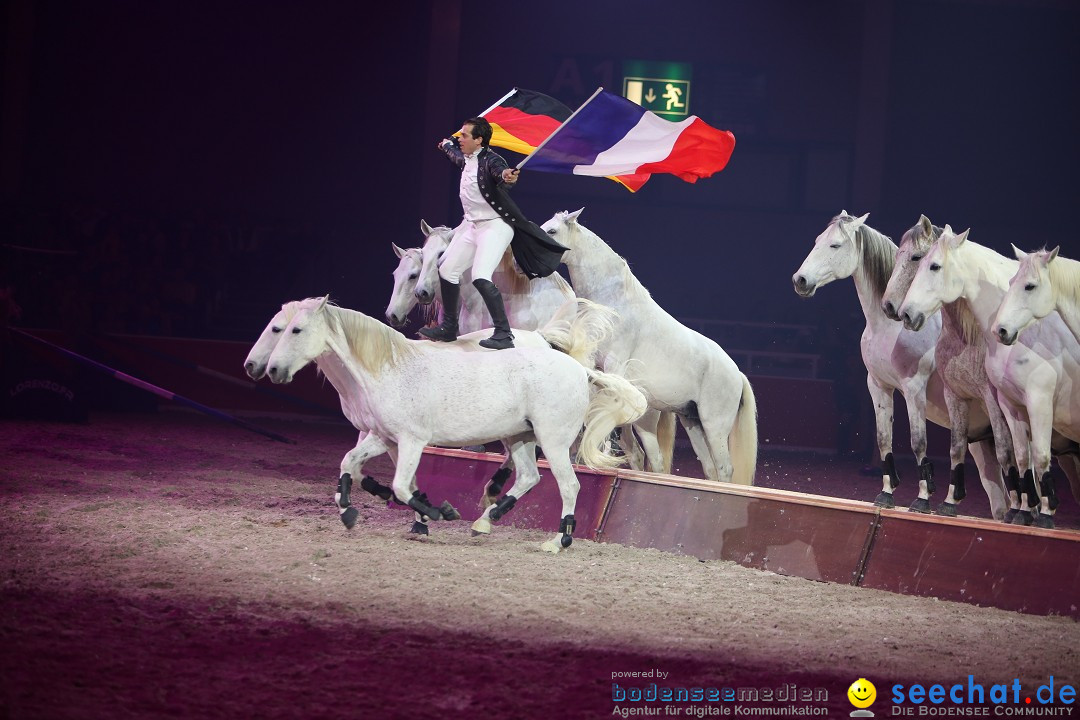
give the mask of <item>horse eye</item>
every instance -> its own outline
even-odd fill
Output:
[[[1027,292],[1033,291],[1036,289],[1036,285],[1033,283],[1027,283],[1025,286],[1025,291],[1029,291]]]
[[[910,258],[912,262],[920,262],[923,256],[921,255],[914,255]]]
[[[281,332],[282,328],[278,327],[274,326],[276,327],[272,327],[272,333],[277,334]]]
[[[832,249],[839,249],[841,246],[840,242],[836,244],[831,244],[829,247]]]
[[[931,271],[936,272],[940,270],[941,269],[941,265],[940,264],[935,262],[930,265],[930,269]]]
[[[408,276],[409,281],[410,280],[416,280],[418,277],[418,273],[413,273]]]
[[[554,236],[556,233],[554,229],[549,229],[546,231],[549,236]]]
[[[301,332],[301,328],[297,327],[295,327],[292,329],[292,333],[294,334],[298,334]]]

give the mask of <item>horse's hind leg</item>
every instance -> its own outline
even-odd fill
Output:
[[[633,425],[644,453],[648,472],[666,472],[664,460],[658,439],[657,431],[660,418],[660,410],[649,408]]]
[[[571,545],[576,522],[575,517],[576,502],[580,489],[580,485],[570,461],[568,451],[554,452],[548,458],[552,473],[557,481],[562,501],[562,514],[559,532],[554,538],[543,543],[541,549],[548,552],[557,553]]]
[[[926,456],[927,442],[926,419],[926,385],[924,380],[922,384],[903,393],[907,409],[911,440],[911,448],[914,455],[919,473],[919,490],[917,499],[912,503],[909,509],[919,512],[929,513],[929,497],[935,492],[936,488],[933,478],[933,465]],[[964,427],[963,442],[966,448],[966,436],[967,414],[965,406],[963,421]]]
[[[964,473],[968,444],[968,435],[970,424],[970,400],[960,397],[946,386],[945,393],[945,400],[950,421],[950,484],[945,501],[940,504],[936,511],[938,515],[954,517],[957,515],[957,505],[966,495],[966,489]],[[921,478],[919,495],[909,507],[910,510],[926,513],[930,511],[929,504],[929,487]],[[932,477],[928,483],[932,484]]]
[[[485,485],[484,490],[479,504],[481,509],[484,509],[496,502],[501,494],[506,481],[510,476],[514,468],[510,446],[504,440],[503,445],[506,452],[506,457],[499,468],[488,481]]]
[[[491,522],[498,520],[513,508],[518,499],[538,483],[540,476],[536,461],[535,442],[520,438],[503,440],[509,449],[516,472],[515,481],[508,491],[496,502],[488,506],[472,526],[473,534],[489,534],[491,530]]]
[[[894,507],[893,491],[899,486],[900,480],[895,468],[892,450],[893,439],[892,435],[893,417],[893,388],[882,387],[868,372],[867,385],[874,407],[877,445],[883,466],[883,488],[874,501],[875,506],[889,508]]]
[[[1000,453],[996,447],[997,443],[985,440],[969,445],[968,450],[973,458],[980,474],[980,479],[988,498],[993,519],[1002,520],[1007,512],[1009,502],[1003,479],[1002,467],[999,459]],[[1017,469],[1013,465],[1013,473]]]

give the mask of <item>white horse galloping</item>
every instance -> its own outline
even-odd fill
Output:
[[[1011,431],[1017,464],[1025,475],[1026,501],[1036,505],[1035,477],[1042,497],[1036,524],[1043,527],[1053,527],[1053,512],[1059,506],[1050,467],[1054,431],[1073,441],[1080,441],[1080,395],[1073,390],[1080,382],[1080,344],[1056,314],[1022,332],[1013,346],[997,343],[994,320],[1010,280],[1017,270],[1018,262],[967,239],[969,230],[958,235],[947,224],[920,264],[899,312],[906,326],[918,329],[945,304],[962,302],[968,306],[983,334],[987,348],[986,370],[991,383],[997,388],[999,401]],[[1020,512],[1012,522],[1027,524],[1031,518]],[[1069,473],[1075,496],[1079,489],[1073,473]]]
[[[1008,469],[1005,484],[1018,500],[1020,476],[1013,455],[1011,434],[985,369],[986,349],[984,339],[973,317],[953,304],[944,306],[940,313],[942,321],[940,334],[935,347],[935,365],[944,382],[944,397],[949,416],[951,473],[948,494],[936,511],[939,515],[956,516],[959,502],[966,496],[964,459],[969,449],[975,459],[994,519],[1009,521],[1016,512],[1008,513],[1001,468]],[[895,266],[881,301],[881,309],[894,321],[900,320],[896,310],[902,303],[921,261],[942,231],[923,214],[917,223],[904,234],[896,255]],[[929,512],[929,496],[934,490],[929,482],[911,507],[918,511]],[[996,463],[990,462],[988,442],[992,437]]]
[[[351,528],[358,514],[349,501],[352,474],[361,473],[366,460],[396,447],[397,461],[391,489],[395,497],[429,519],[442,519],[447,505],[433,506],[417,488],[415,474],[425,445],[459,446],[500,440],[510,448],[517,474],[514,485],[472,525],[475,532],[490,532],[490,521],[500,519],[540,478],[531,442],[542,446],[559,487],[563,502],[559,534],[542,548],[553,553],[571,545],[578,485],[568,451],[580,432],[579,459],[590,468],[612,468],[621,460],[602,449],[613,427],[634,421],[646,408],[645,396],[624,378],[588,369],[563,353],[547,348],[520,347],[494,352],[461,352],[443,344],[409,339],[364,314],[329,304],[326,298],[310,298],[299,302],[267,362],[267,373],[274,383],[289,383],[297,372],[311,362],[336,362],[355,384],[368,434],[344,459],[336,500],[344,523]]]
[[[1007,345],[1015,342],[1017,335],[1032,323],[1057,311],[1074,336],[1080,339],[1080,261],[1059,256],[1060,246],[1050,251],[1044,250],[1026,253],[1014,245],[1013,250],[1019,262],[1017,271],[1010,281],[1010,285],[997,312],[995,333],[998,340]]]
[[[653,412],[650,426],[635,425],[655,467],[662,463],[656,425],[663,413],[679,415],[708,479],[753,485],[758,447],[756,400],[748,379],[716,342],[684,326],[659,306],[621,258],[601,238],[577,221],[582,209],[575,212],[558,212],[541,227],[568,250],[563,257],[576,293],[614,309],[619,317],[613,334],[599,349],[600,364],[606,369],[629,367],[636,384],[643,389]]]

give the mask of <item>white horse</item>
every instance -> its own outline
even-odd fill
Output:
[[[917,330],[944,305],[962,302],[968,306],[986,340],[986,372],[998,392],[998,398],[1012,434],[1017,465],[1022,473],[1032,472],[1042,496],[1040,512],[1034,522],[1042,527],[1053,527],[1053,513],[1059,505],[1050,468],[1053,430],[1071,440],[1080,442],[1080,394],[1073,391],[1080,381],[1080,344],[1056,314],[1022,332],[1014,345],[1007,346],[995,341],[994,320],[1010,280],[1017,270],[1018,262],[967,239],[969,231],[957,235],[948,224],[925,255],[898,312],[907,327]],[[1037,499],[1033,481],[1027,484],[1026,500],[1033,504]],[[1070,473],[1074,496],[1079,497],[1080,488]],[[1013,522],[1026,522],[1024,513],[1020,513]]]
[[[542,278],[530,279],[518,271],[514,262],[512,251],[508,248],[493,276],[493,280],[501,291],[508,319],[512,328],[535,330],[544,325],[565,301],[575,297],[574,289],[556,272]],[[412,286],[413,301],[429,307],[437,301],[441,309],[441,296],[438,269],[438,264],[453,235],[454,229],[444,226],[432,227],[421,219],[421,230],[425,238],[421,256],[421,267]],[[492,327],[492,322],[483,299],[472,284],[471,272],[467,271],[462,275],[460,296],[459,329],[463,333]],[[391,309],[396,318],[405,318],[400,311],[408,305],[404,295],[408,290],[408,282],[398,283],[398,271],[395,271],[395,286],[387,312],[392,325]],[[401,250],[395,246],[395,252],[401,257]],[[411,270],[403,275],[408,279],[412,274]],[[410,258],[409,267],[413,267],[414,258]],[[398,268],[406,261],[402,258]]]
[[[398,457],[391,489],[395,497],[429,519],[441,519],[448,504],[433,506],[417,488],[415,474],[425,445],[466,445],[501,440],[510,447],[517,473],[513,487],[496,503],[488,507],[472,527],[478,533],[490,532],[490,521],[500,519],[540,478],[531,442],[541,445],[558,484],[563,502],[559,534],[541,547],[553,553],[571,545],[578,485],[568,450],[580,432],[579,459],[591,468],[613,468],[621,460],[602,449],[610,432],[617,426],[634,420],[646,409],[645,397],[622,377],[589,369],[566,355],[548,348],[521,347],[495,352],[460,352],[426,341],[412,340],[364,314],[329,304],[326,298],[310,298],[299,303],[267,363],[267,373],[274,383],[287,383],[308,363],[333,359],[360,389],[356,394],[368,433],[343,461],[342,478],[336,500],[346,526],[355,524],[357,513],[347,498],[352,474],[361,472],[367,459],[396,448]]]
[[[919,500],[927,498],[933,482],[933,467],[926,455],[926,418],[948,428],[948,414],[945,407],[943,383],[935,365],[934,350],[940,331],[940,317],[931,317],[924,332],[913,333],[887,317],[881,307],[881,298],[894,267],[897,247],[890,238],[865,224],[868,214],[856,218],[842,210],[817,237],[814,246],[792,278],[795,293],[805,298],[813,297],[818,288],[835,280],[853,277],[866,324],[860,342],[861,353],[867,372],[867,386],[875,408],[876,439],[883,466],[883,488],[874,501],[880,507],[894,507],[893,491],[900,483],[893,456],[893,394],[898,390],[904,398],[907,409],[912,449],[920,472],[919,496],[913,504],[916,510],[923,509]]]
[[[634,425],[654,467],[662,463],[657,427],[662,413],[679,415],[708,479],[753,485],[758,447],[756,400],[748,379],[716,342],[686,327],[661,308],[631,271],[625,260],[614,252],[601,238],[577,221],[582,209],[572,213],[558,212],[541,227],[568,250],[563,257],[576,293],[613,308],[619,316],[613,335],[600,346],[600,363],[606,370],[627,367],[634,375],[634,382],[643,389],[653,411],[647,425],[640,421]],[[664,423],[663,431],[673,436],[673,421]]]
[[[964,460],[971,442],[986,441],[987,432],[991,432],[997,467],[988,464],[984,454],[988,448],[972,449],[972,453],[979,461],[980,476],[995,518],[1010,521],[1016,510],[1005,511],[1007,505],[1000,468],[1008,468],[1005,484],[1014,500],[1019,500],[1019,474],[1013,455],[1011,434],[985,369],[986,348],[982,334],[970,314],[961,313],[956,304],[943,306],[941,331],[935,347],[935,365],[944,382],[944,397],[950,422],[950,484],[946,498],[936,511],[939,515],[956,516],[958,503],[966,496]],[[918,223],[904,233],[896,256],[894,269],[882,297],[881,308],[886,315],[895,321],[901,320],[895,311],[901,304],[922,259],[942,230],[922,214]],[[924,499],[920,487],[920,496],[912,506],[915,510],[929,511],[928,497]]]
[[[1007,345],[1014,342],[1019,332],[1034,322],[1057,311],[1075,337],[1080,338],[1080,262],[1059,255],[1060,247],[1055,247],[1052,251],[1042,250],[1027,254],[1014,245],[1013,250],[1020,263],[997,313],[995,333],[999,341]]]
[[[587,367],[594,367],[597,345],[613,331],[615,313],[611,309],[582,298],[574,298],[565,302],[544,327],[537,331],[515,330],[519,347],[553,348],[565,353]],[[332,356],[316,359],[318,369],[338,392],[343,414],[359,432],[357,447],[368,434],[368,426],[361,409],[363,404],[359,396],[361,389],[353,379]],[[256,382],[265,377],[268,360],[293,316],[300,308],[300,303],[292,302],[283,305],[266,326],[250,350],[244,364],[245,372]],[[507,458],[485,486],[480,505],[484,508],[496,502],[513,468],[512,457],[507,446]],[[454,343],[438,343],[436,347],[469,352],[488,352],[478,344],[489,335],[483,330],[460,336]],[[360,480],[363,489],[387,501],[392,497],[389,489],[367,475]],[[419,516],[412,531],[426,534],[426,523]],[[348,453],[342,461],[342,469],[353,464]],[[395,465],[397,461],[396,447],[387,451]]]

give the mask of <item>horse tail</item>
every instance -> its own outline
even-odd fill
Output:
[[[578,462],[594,469],[612,469],[623,463],[626,458],[611,454],[608,440],[613,430],[617,427],[630,424],[642,416],[648,406],[644,394],[632,383],[622,376],[586,368],[590,383],[593,387],[586,413],[584,427],[580,441],[577,458]]]
[[[564,301],[550,319],[538,332],[553,348],[569,355],[587,368],[595,367],[594,357],[599,346],[603,342],[613,333],[617,314],[613,309],[585,298],[575,297]]]
[[[729,450],[731,455],[733,468],[732,482],[738,484],[753,485],[757,459],[758,445],[757,410],[756,399],[748,378],[741,373],[743,386],[739,409],[729,439]]]
[[[677,416],[671,411],[666,410],[660,413],[657,429],[657,439],[661,454],[662,466],[660,471],[664,473],[670,473],[672,466]]]

